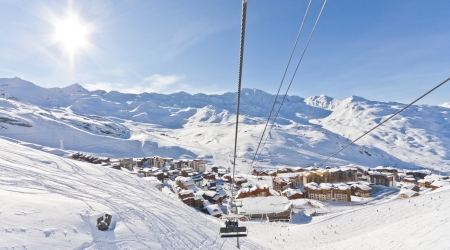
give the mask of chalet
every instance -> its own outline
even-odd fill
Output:
[[[195,187],[195,184],[192,178],[179,176],[175,178],[176,184],[183,189],[186,190],[190,189],[191,187]]]
[[[211,171],[215,173],[218,173],[218,167],[214,166],[212,166]]]
[[[259,176],[268,176],[269,170],[261,170],[253,169],[252,175]]]
[[[244,186],[238,191],[236,195],[236,199],[241,199],[251,197],[265,197],[273,195],[271,194],[268,186],[266,185],[265,185],[261,187],[259,185],[255,184],[244,184]]]
[[[294,187],[292,182],[288,179],[286,178],[276,177],[272,177],[272,187],[275,191],[279,191],[280,192],[288,188],[292,188]]]
[[[115,163],[111,163],[111,168],[119,170],[121,170],[121,167],[119,162],[113,162]]]
[[[433,181],[430,185],[431,189],[434,190],[441,187],[445,186],[449,186],[450,184],[450,182],[445,180],[437,180]]]
[[[351,185],[351,194],[365,198],[371,197],[371,194],[372,188],[366,185],[356,183]]]
[[[184,168],[182,169],[181,170],[180,175],[184,177],[189,177],[190,172],[191,173],[194,173],[195,171],[194,169],[190,168]]]
[[[254,219],[267,219],[270,221],[291,221],[292,206],[292,202],[283,196],[269,196],[267,197],[259,197],[251,198],[237,199],[236,202],[239,206],[238,207],[238,214],[244,215],[247,218],[251,220]]]
[[[309,183],[305,186],[306,190],[306,194],[309,199],[314,199],[324,201],[334,201],[347,202],[351,201],[351,191],[349,186],[345,184],[339,184],[323,183],[319,184],[312,182],[314,183]]]
[[[300,167],[295,167],[291,169],[293,170],[292,171],[296,173],[299,172],[303,172],[306,170]]]
[[[91,163],[96,164],[101,164],[104,162],[110,162],[110,159],[106,157],[98,157],[78,152],[73,154],[72,155],[72,159],[82,161]]]
[[[434,181],[432,180],[422,179],[418,181],[418,183],[419,187],[430,188],[431,188],[431,183]]]
[[[368,177],[367,181],[373,184],[386,186],[389,187],[396,187],[394,175],[389,173],[382,173],[374,171],[368,171]]]
[[[276,177],[277,175],[277,171],[273,170],[271,171],[270,172],[269,170],[268,175],[272,177]]]
[[[401,178],[401,182],[408,183],[414,183],[412,184],[416,183],[416,180],[414,176],[412,175],[406,175]]]
[[[411,183],[401,183],[401,189],[407,189],[412,190],[416,192],[419,192],[420,188],[418,185]]]
[[[133,170],[133,159],[131,158],[124,158],[119,160],[121,168],[125,168],[131,171]]]
[[[203,190],[214,190],[218,189],[216,187],[217,184],[215,180],[207,180],[206,182],[202,184],[203,188]]]
[[[221,204],[223,200],[226,196],[226,192],[223,190],[220,190],[216,191],[204,191],[203,194],[203,198],[213,204]]]
[[[409,189],[402,189],[399,193],[399,197],[402,198],[409,198],[419,196],[419,193],[413,190]]]
[[[183,190],[179,192],[178,191],[178,196],[180,200],[182,200],[189,197],[193,197],[194,195],[194,191],[190,190]]]
[[[305,198],[303,196],[303,192],[300,191],[302,190],[289,188],[282,192],[282,195],[289,199],[289,200]]]
[[[291,182],[293,187],[303,186],[303,173],[287,173],[285,174],[280,174],[277,176],[284,179],[287,181]]]
[[[213,173],[208,172],[204,172],[203,175],[203,179],[211,180],[215,180],[216,178],[215,174]]]
[[[151,176],[151,172],[150,170],[146,168],[147,169],[140,169],[136,172],[144,177],[146,177]]]
[[[231,182],[232,180],[231,174],[224,174],[221,179],[225,182]]]
[[[234,182],[237,186],[241,186],[243,184],[247,182],[247,179],[241,176],[237,176],[239,177],[235,177]]]
[[[222,216],[223,212],[219,206],[220,205],[214,204],[212,204],[208,201],[204,201],[204,210],[205,210],[212,216],[219,218]]]

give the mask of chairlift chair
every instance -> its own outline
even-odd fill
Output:
[[[237,219],[235,221],[227,220],[225,223],[225,227],[221,227],[220,230],[221,238],[240,237],[247,237],[248,231],[246,227],[239,227],[237,217],[233,217]]]

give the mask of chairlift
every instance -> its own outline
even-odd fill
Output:
[[[241,227],[240,227],[236,216],[235,219],[236,217],[235,221],[229,220],[225,221],[225,227],[221,227],[220,230],[221,238],[240,237],[247,237],[248,232],[247,228],[243,226]]]

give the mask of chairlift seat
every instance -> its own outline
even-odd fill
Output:
[[[222,233],[221,238],[239,237],[247,237],[247,234],[223,234]]]
[[[247,228],[245,227],[221,227],[220,230],[221,235],[223,233],[236,233],[247,232]]]

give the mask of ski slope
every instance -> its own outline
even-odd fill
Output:
[[[0,249],[234,249],[234,241],[221,239],[218,233],[221,223],[215,218],[206,215],[164,194],[145,180],[131,175],[125,171],[120,171],[63,158],[0,139]],[[106,231],[99,231],[96,227],[96,219],[106,212],[113,216],[111,227]],[[249,239],[242,239],[242,249],[263,249],[263,246]]]
[[[0,139],[0,248],[6,249],[235,249],[235,239],[222,240],[218,234],[218,228],[224,223],[213,217],[205,215],[158,190],[147,181],[131,175],[125,172],[79,162],[53,155]],[[441,189],[410,199],[392,199],[370,202],[365,205],[347,209],[342,212],[311,218],[302,211],[295,213],[291,223],[271,223],[264,221],[242,222],[249,230],[249,237],[240,239],[241,249],[448,249],[450,242],[448,235],[450,228],[450,189]],[[106,212],[114,216],[110,229],[106,231],[98,231],[95,226],[97,218]]]
[[[307,219],[302,213],[294,215],[294,220],[299,224],[291,223],[248,223],[252,237],[267,242],[267,246],[273,249],[382,249],[449,249],[450,243],[449,233],[450,227],[450,188],[442,190],[437,190],[418,197],[407,199],[395,199],[379,203],[374,203],[339,213],[315,217]]]

